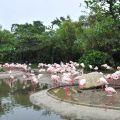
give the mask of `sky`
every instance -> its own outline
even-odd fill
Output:
[[[79,16],[85,13],[81,12],[82,11],[86,11],[85,7],[84,0],[0,0],[0,25],[2,25],[2,28],[10,30],[12,24],[20,24],[31,23],[38,20],[43,22],[43,24],[47,26],[50,25],[51,21],[53,21],[56,17],[58,18],[62,16],[65,17],[68,15],[70,16],[73,21],[74,21],[78,20]],[[83,5],[81,6],[80,7],[80,2]]]

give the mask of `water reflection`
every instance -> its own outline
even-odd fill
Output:
[[[57,120],[55,119],[60,120],[64,120],[64,118],[60,117],[60,116],[53,113],[46,109],[42,109],[41,107],[38,107],[34,105],[33,106],[29,100],[29,94],[25,94],[25,93],[18,92],[11,90],[11,89],[5,82],[1,80],[0,83],[0,102],[1,100],[0,107],[0,120]]]

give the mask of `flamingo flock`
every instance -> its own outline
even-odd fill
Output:
[[[9,70],[10,77],[11,81],[14,81],[15,78],[14,77],[12,74],[12,70],[20,70],[24,72],[23,79],[29,79],[31,82],[32,87],[34,91],[37,87],[38,83],[39,85],[39,80],[41,79],[43,75],[42,73],[46,72],[50,75],[51,81],[49,81],[53,83],[53,87],[55,87],[63,85],[64,87],[65,92],[68,97],[70,94],[70,90],[69,85],[75,85],[73,84],[78,83],[80,89],[86,88],[85,87],[87,83],[87,80],[80,77],[84,74],[84,71],[85,67],[86,67],[84,63],[80,63],[80,64],[76,62],[70,61],[69,63],[65,63],[61,62],[60,64],[55,63],[53,64],[48,64],[40,63],[38,64],[39,74],[37,75],[35,75],[34,70],[33,72],[30,66],[31,66],[31,64],[27,65],[28,64],[23,64],[15,63],[17,64],[11,63],[12,64],[7,63],[3,64],[4,65],[0,64],[0,67],[2,67],[8,70]],[[120,66],[118,66],[115,72],[110,74],[104,75],[104,77],[98,79],[100,80],[96,81],[99,83],[102,83],[105,87],[104,91],[108,93],[112,95],[112,94],[117,93],[115,89],[109,86],[109,82],[112,81],[120,79]],[[106,64],[104,64],[100,66],[106,69],[106,70],[110,70],[113,69],[113,68]],[[93,67],[93,65],[88,65],[89,69],[92,70],[97,71],[99,69],[98,66]]]
[[[32,87],[32,89],[34,92],[37,87],[39,83],[39,82],[37,77],[39,77],[34,74],[34,71],[31,70],[30,65],[29,66],[26,64],[21,64],[17,63],[15,65],[14,63],[8,64],[10,63],[6,63],[2,65],[2,63],[0,66],[5,69],[8,70],[9,78],[6,82],[9,86],[10,87],[14,87],[17,80],[15,76],[13,74],[14,69],[16,72],[16,70],[24,72],[23,73],[23,77],[22,75],[23,81],[24,82],[20,81],[22,85],[23,83],[23,90],[24,88],[25,90],[26,86],[27,88],[29,81]]]
[[[53,63],[55,64],[44,65],[42,64],[42,68],[44,66],[48,69],[45,70],[50,74],[51,74],[51,78],[53,81],[53,75],[54,77],[54,82],[59,84],[59,86],[61,82],[63,84],[68,87],[64,90],[66,90],[66,94],[70,92],[68,92],[69,88],[68,85],[73,85],[75,82],[75,80],[78,84],[80,89],[82,89],[86,86],[87,80],[82,78],[81,77],[82,74],[84,74],[84,72],[85,64],[83,63],[78,64],[78,63],[70,61],[70,62],[65,64],[61,62],[61,64]],[[103,75],[105,76],[100,78],[99,79],[97,82],[102,84],[103,85],[102,88],[102,90],[104,85],[105,87],[104,91],[108,93],[111,93],[112,96],[112,93],[118,93],[114,91],[116,91],[113,87],[109,87],[109,82],[110,80],[113,81],[120,79],[120,67],[118,66],[116,71],[114,73],[110,74]],[[110,66],[106,64],[104,64],[100,66],[103,67],[107,70],[111,70],[114,69]],[[98,66],[93,67],[93,65],[88,65],[89,68],[95,71],[97,71],[99,69]],[[59,72],[60,74],[62,76],[59,76]],[[81,68],[81,70],[79,69],[76,68]],[[102,71],[101,74],[103,74]],[[81,71],[82,69],[82,72]]]

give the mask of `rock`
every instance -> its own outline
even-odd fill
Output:
[[[85,87],[86,88],[95,88],[102,85],[103,84],[96,82],[100,79],[99,78],[104,76],[104,75],[98,72],[92,72],[90,73],[81,75],[83,76],[81,77],[87,80]]]

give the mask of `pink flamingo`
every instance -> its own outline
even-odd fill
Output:
[[[65,93],[67,97],[71,95],[70,92],[70,87],[68,86],[66,86],[64,87]]]
[[[98,69],[98,67],[96,65],[94,69],[96,72]]]
[[[72,84],[72,79],[70,78],[71,74],[69,73],[64,73],[62,77],[62,81],[61,81],[64,85],[64,87],[65,93],[67,97],[70,96],[70,89],[69,85]]]
[[[112,79],[116,80],[120,78],[119,77],[117,73],[114,73],[111,75]]]
[[[111,76],[111,77],[113,81],[113,82],[114,87],[116,84],[116,80],[120,79],[119,78],[119,75],[117,73],[113,73]]]
[[[33,90],[34,92],[37,87],[39,83],[39,82],[35,75],[33,73],[32,79],[31,77],[31,82]]]
[[[50,74],[55,72],[55,68],[51,66],[47,69],[47,72]]]
[[[60,80],[60,76],[56,75],[51,75],[51,80],[52,80],[54,85],[57,85],[58,84]]]
[[[88,65],[91,71],[93,68],[93,66],[92,65]]]
[[[83,68],[80,70],[81,74],[85,74],[84,73],[85,64],[83,63],[82,63],[79,65]]]
[[[106,64],[101,65],[102,67],[107,68],[108,65]]]
[[[111,96],[115,93],[117,93],[117,91],[112,87],[108,87],[106,84],[105,89],[105,91],[109,94],[106,96]]]
[[[82,79],[78,81],[79,87],[80,88],[84,88],[86,84],[86,79]]]
[[[119,70],[120,72],[120,66],[117,66],[117,70]]]
[[[111,74],[107,74],[105,77],[108,82],[111,82],[112,80]]]
[[[81,78],[81,76],[77,76],[73,79],[76,80],[80,80]]]

